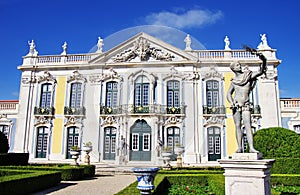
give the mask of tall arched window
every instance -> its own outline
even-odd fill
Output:
[[[145,109],[146,108],[149,106],[149,86],[150,84],[148,78],[145,76],[140,76],[136,79],[135,84],[135,92],[134,90],[135,96],[134,101],[134,105],[136,109],[135,111],[138,112],[145,112],[149,111]],[[145,108],[143,109],[141,109],[143,107]]]
[[[38,127],[37,130],[37,134],[36,151],[36,158],[46,158],[47,154],[48,140],[48,128],[46,127]]]
[[[48,83],[44,83],[46,84],[42,84],[41,87],[40,105],[40,108],[49,108],[51,106],[51,102],[52,88],[52,84]]]
[[[69,103],[71,108],[79,108],[81,107],[82,95],[82,84],[80,83],[73,83],[71,84],[70,99],[70,103]]]
[[[76,127],[69,127],[67,130],[67,147],[66,149],[67,153],[66,158],[70,159],[71,157],[70,151],[73,146],[79,146],[79,129]]]
[[[178,108],[180,105],[180,85],[179,81],[173,80],[167,82],[167,106],[170,107]]]
[[[218,107],[220,105],[219,98],[219,82],[215,80],[210,80],[206,82],[206,92],[207,106],[210,107]]]
[[[110,107],[116,107],[117,105],[118,86],[118,83],[114,81],[113,81],[106,83],[106,107],[112,108]]]

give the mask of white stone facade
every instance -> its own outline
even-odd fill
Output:
[[[231,111],[225,97],[230,81],[233,75],[229,67],[230,62],[237,60],[253,71],[257,71],[261,62],[257,57],[244,50],[196,50],[192,49],[182,50],[164,42],[145,33],[140,33],[110,50],[86,54],[68,54],[48,56],[30,55],[24,56],[23,64],[18,67],[22,72],[17,128],[14,138],[14,152],[30,152],[30,159],[45,161],[50,160],[57,160],[68,161],[68,151],[72,145],[82,146],[87,142],[92,142],[94,150],[90,153],[92,162],[107,162],[119,164],[159,164],[161,158],[158,152],[161,148],[157,143],[161,141],[164,146],[168,145],[174,148],[178,144],[184,146],[183,160],[185,164],[197,164],[204,163],[228,156],[236,149]],[[276,57],[276,49],[265,49],[260,51],[267,57],[267,74],[259,78],[251,98],[253,103],[253,126],[256,131],[264,127],[281,126],[277,70],[280,61]]]

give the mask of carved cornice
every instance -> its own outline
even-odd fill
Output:
[[[73,72],[73,76],[72,74],[68,79],[67,82],[71,82],[75,81],[86,82],[86,78],[76,70],[76,71]]]
[[[42,116],[38,116],[36,121],[35,126],[37,126],[46,125],[44,126],[50,125],[50,118],[48,117]]]
[[[70,116],[68,117],[67,118],[67,122],[63,125],[67,127],[70,126],[81,126],[82,124],[83,117],[82,119],[82,117]]]
[[[93,83],[97,83],[102,81],[111,80],[116,80],[114,79],[121,81],[123,81],[123,78],[112,68],[110,68],[109,71],[110,72],[105,74],[91,75],[89,77],[89,81]]]
[[[210,70],[202,74],[202,79],[205,80],[213,78],[218,78],[222,80],[224,79],[223,75],[221,73],[217,72],[217,70],[213,67],[211,67]]]
[[[223,125],[224,123],[224,118],[226,117],[222,116],[212,116],[208,118],[204,124],[205,128],[206,126],[215,125]]]
[[[101,126],[105,126],[110,125],[117,124],[117,122],[115,118],[113,117],[115,116],[108,116],[106,117],[105,117],[101,125]]]
[[[54,79],[53,75],[51,75],[47,70],[46,72],[45,70],[44,75],[38,77],[38,83],[45,82],[51,82],[56,83],[57,82],[55,78]]]
[[[163,61],[172,61],[172,58],[175,58],[171,54],[164,52],[160,49],[153,47],[151,47],[149,42],[145,39],[141,37],[133,44],[133,47],[122,52],[113,57],[113,61],[116,62],[129,62],[136,58],[140,58],[137,60],[142,61],[148,61],[150,57],[156,60]]]
[[[182,123],[182,119],[178,117],[174,116],[170,116],[165,122],[164,124],[165,126],[168,125],[177,125]]]

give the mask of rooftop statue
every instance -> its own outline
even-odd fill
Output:
[[[187,34],[186,38],[184,40],[185,44],[186,42],[186,46],[185,50],[187,51],[191,51],[192,50],[191,45],[191,39],[189,34]]]
[[[33,56],[37,56],[38,54],[37,50],[35,49],[36,47],[34,41],[35,40],[30,41],[32,42],[28,41],[29,49],[29,54],[28,52],[27,57],[28,55]]]
[[[67,43],[65,41],[63,45],[62,44],[63,52],[62,51],[61,55],[66,55],[67,53],[66,49],[67,51]]]
[[[230,42],[230,41],[227,35],[224,40],[225,44],[225,48],[223,49],[227,50],[231,50],[230,46],[229,48]]]
[[[266,34],[260,34],[261,40],[260,44],[258,45],[257,49],[262,50],[267,49],[271,49],[268,44]]]
[[[97,47],[97,51],[95,52],[100,53],[102,53],[103,45],[104,45],[103,41],[104,40],[100,38],[102,37],[98,37]]]
[[[236,74],[232,80],[229,88],[227,94],[227,100],[229,101],[233,114],[233,118],[235,125],[236,134],[236,138],[238,146],[236,153],[243,153],[242,141],[243,137],[242,122],[243,121],[244,126],[246,133],[250,151],[250,153],[258,153],[260,152],[254,149],[253,142],[253,136],[251,126],[251,114],[250,109],[251,103],[249,97],[251,92],[255,86],[257,78],[262,75],[266,73],[266,64],[267,60],[265,56],[261,53],[254,49],[248,47],[245,49],[253,54],[258,56],[262,61],[259,71],[255,73],[247,69],[243,72],[240,62],[232,62],[230,65],[230,69]]]

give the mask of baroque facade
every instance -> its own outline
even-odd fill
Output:
[[[254,55],[244,50],[230,50],[227,36],[224,50],[196,50],[191,48],[191,42],[189,34],[185,40],[187,49],[182,50],[145,33],[141,32],[108,51],[102,52],[103,40],[99,38],[98,47],[96,53],[78,54],[67,54],[67,44],[63,44],[63,52],[59,55],[39,56],[33,40],[30,44],[29,53],[23,57],[23,64],[17,68],[22,71],[17,127],[14,136],[13,152],[30,152],[30,160],[56,160],[67,161],[71,158],[70,149],[73,145],[83,146],[84,143],[91,142],[94,150],[90,153],[92,162],[106,162],[120,164],[134,164],[138,163],[159,164],[161,160],[160,152],[163,147],[170,146],[174,152],[175,146],[180,145],[184,147],[183,162],[187,164],[194,164],[205,163],[226,157],[236,151],[235,130],[231,111],[225,97],[233,74],[229,67],[230,63],[237,60],[248,69],[257,71],[261,61]],[[281,126],[279,93],[277,75],[277,66],[281,63],[276,57],[276,50],[269,47],[263,38],[258,48],[267,58],[267,73],[258,79],[255,87],[251,96],[252,108],[252,120],[253,132],[266,127]]]

